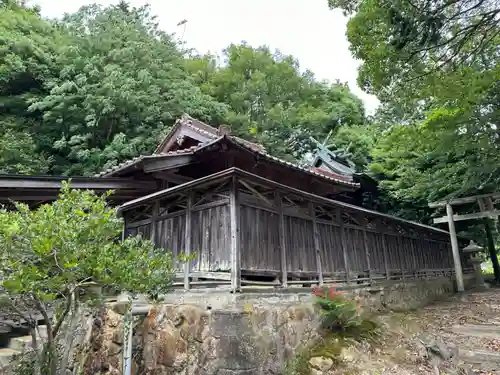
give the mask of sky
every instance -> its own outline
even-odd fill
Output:
[[[308,69],[314,72],[317,78],[332,81],[338,79],[342,82],[347,82],[351,90],[362,99],[368,113],[373,113],[379,103],[375,97],[363,92],[356,84],[358,61],[353,59],[349,50],[349,44],[345,35],[347,18],[343,16],[340,10],[329,10],[327,0],[151,0],[129,0],[130,4],[137,6],[149,3],[153,14],[158,15],[160,27],[167,32],[174,33],[186,43],[187,47],[194,48],[201,53],[211,52],[219,55],[224,48],[233,43],[244,41],[255,47],[266,44],[273,50],[277,49],[298,59],[302,70]],[[104,5],[115,4],[120,0],[31,0],[31,4],[41,5],[42,14],[47,17],[58,17],[67,12],[75,12],[80,6],[96,2]],[[180,27],[176,25],[184,19],[188,22]]]

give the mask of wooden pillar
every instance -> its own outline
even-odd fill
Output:
[[[157,231],[157,218],[159,213],[160,203],[159,201],[156,201],[153,206],[151,221],[150,226],[150,239],[156,247],[157,243],[156,241]]]
[[[500,282],[500,266],[496,252],[494,237],[496,237],[496,226],[492,218],[487,217],[482,219],[484,226],[486,235],[487,243],[488,250],[490,259],[492,263],[495,279],[497,283]],[[480,208],[480,212],[491,211],[495,211],[495,209],[491,197],[490,198],[480,199],[478,201]]]
[[[321,287],[324,283],[322,268],[321,261],[321,253],[319,237],[319,233],[314,205],[313,203],[309,203],[309,213],[312,218],[313,228],[314,247],[315,253],[317,271],[318,275],[319,284]]]
[[[367,234],[365,229],[363,229],[363,239],[364,243],[365,253],[367,264],[369,275],[370,283],[372,283],[373,274],[371,266],[370,251],[369,247],[368,242]]]
[[[405,254],[403,246],[403,243],[401,235],[397,235],[396,238],[396,242],[398,250],[397,252],[401,269],[401,277],[404,281],[406,276],[405,271],[405,262],[406,264]]]
[[[453,210],[451,204],[447,204],[446,208],[448,219],[449,230],[452,249],[454,263],[456,280],[457,286],[457,292],[463,292],[464,290],[463,276],[460,256],[457,236],[453,219]]]
[[[281,267],[282,283],[282,287],[288,287],[287,262],[286,236],[285,223],[282,201],[280,193],[276,192],[275,198],[279,216],[279,229],[280,251]]]
[[[344,224],[342,219],[342,215],[340,213],[340,223],[341,237],[341,241],[343,256],[346,275],[346,280],[349,285],[351,283],[350,276],[349,262],[348,259],[347,246],[345,230]]]
[[[381,233],[382,242],[382,246],[384,262],[384,266],[387,280],[390,280],[390,274],[388,262],[388,250],[385,236],[386,237],[385,233]]]
[[[185,253],[186,257],[190,256],[192,252],[192,212],[193,198],[193,194],[191,191],[187,197],[185,216]],[[189,291],[190,287],[189,279],[191,268],[191,260],[186,260],[184,266],[184,289]]]
[[[125,215],[125,213],[122,213],[123,217],[123,227],[121,235],[121,239],[122,243],[124,241],[126,237],[127,227],[127,223]]]
[[[240,215],[238,195],[238,186],[236,177],[233,177],[230,192],[230,211],[231,249],[231,288],[232,292],[239,292],[241,289],[241,263],[240,240]]]

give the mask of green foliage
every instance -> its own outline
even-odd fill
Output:
[[[353,338],[357,340],[364,339],[373,339],[377,337],[378,333],[378,326],[375,322],[361,315],[359,307],[355,301],[347,297],[341,292],[336,291],[333,287],[319,287],[312,290],[316,299],[316,303],[320,310],[321,316],[321,329],[323,332],[323,336],[329,336],[330,334],[339,335],[343,338]]]
[[[358,172],[364,172],[367,167],[372,161],[372,151],[376,144],[378,136],[383,132],[378,125],[370,124],[366,125],[356,125],[346,126],[344,125],[338,128],[334,138],[334,143],[336,147],[344,149],[349,152],[349,158],[355,163]]]
[[[230,45],[224,52],[225,66],[218,67],[214,56],[203,56],[195,57],[188,61],[188,69],[203,91],[229,106],[229,112],[226,118],[227,123],[231,124],[235,133],[241,136],[250,137],[264,144],[274,155],[299,157],[311,149],[309,135],[321,139],[341,124],[348,126],[364,123],[364,109],[360,100],[351,93],[346,85],[340,83],[330,84],[316,81],[312,73],[308,71],[300,73],[298,62],[291,56],[284,55],[277,51],[273,53],[266,47],[253,48],[245,43],[239,45]]]
[[[20,119],[5,118],[4,120],[0,119],[0,173],[21,174],[45,174],[49,169],[51,159],[46,157],[42,154],[36,152],[36,145],[32,135],[23,131],[16,130],[16,125],[19,125]]]
[[[71,190],[69,184],[65,184],[57,201],[31,210],[27,205],[16,203],[15,210],[0,209],[0,264],[2,308],[25,320],[34,327],[36,323],[32,320],[30,310],[38,311],[43,317],[48,333],[48,340],[41,359],[42,373],[54,375],[57,364],[56,343],[62,325],[69,313],[78,306],[80,293],[90,286],[105,286],[114,290],[127,291],[132,294],[141,293],[154,297],[169,290],[173,274],[171,253],[155,248],[151,242],[138,237],[129,237],[119,242],[123,223],[112,208],[108,207],[105,200],[107,195],[99,196],[90,191]],[[93,295],[93,302],[98,302],[102,296]],[[55,322],[50,317],[50,311],[55,311]]]
[[[216,125],[223,123],[231,124],[236,134],[264,143],[272,153],[294,160],[310,150],[309,134],[321,138],[340,123],[349,125],[365,123],[362,102],[350,92],[346,85],[318,82],[310,72],[300,73],[298,63],[293,57],[271,52],[265,47],[253,48],[245,44],[229,46],[225,52],[226,64],[222,65],[212,56],[187,56],[171,36],[160,30],[156,19],[147,6],[135,8],[124,2],[115,6],[86,6],[56,22],[42,19],[37,12],[15,1],[8,1],[0,9],[0,31],[4,48],[0,50],[0,106],[14,135],[8,134],[4,143],[20,134],[24,134],[15,147],[21,151],[9,158],[0,156],[0,169],[22,173],[42,172],[52,174],[89,175],[141,154],[151,153],[160,138],[183,112]]]
[[[169,253],[154,248],[151,242],[137,237],[129,237],[122,241],[118,241],[122,228],[122,220],[116,216],[115,210],[107,206],[104,196],[99,196],[90,191],[71,190],[67,183],[62,190],[59,199],[53,203],[44,205],[31,211],[27,205],[17,203],[15,212],[2,209],[0,213],[0,243],[2,254],[0,266],[3,276],[3,284],[7,293],[14,295],[32,295],[43,301],[54,301],[59,294],[90,282],[100,285],[112,286],[119,290],[125,290],[137,293],[159,292],[158,287],[168,288],[172,267],[172,259]]]
[[[498,104],[500,97],[498,48],[500,27],[496,18],[500,9],[489,1],[441,1],[429,2],[425,0],[387,2],[383,0],[359,0],[355,1],[329,0],[330,7],[339,7],[350,17],[347,33],[354,56],[362,61],[357,82],[367,91],[378,96],[383,104],[373,119],[383,131],[379,133],[373,146],[367,168],[370,174],[378,180],[383,191],[381,209],[410,219],[429,223],[431,214],[427,202],[494,191],[500,182],[498,136],[500,114]]]

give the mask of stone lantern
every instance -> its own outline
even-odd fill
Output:
[[[469,258],[473,266],[477,285],[482,287],[484,284],[484,280],[482,272],[481,263],[484,261],[481,255],[483,248],[475,243],[472,239],[469,244],[463,250],[464,253],[469,254],[470,258]]]

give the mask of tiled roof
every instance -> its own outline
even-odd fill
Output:
[[[128,167],[139,163],[146,159],[151,159],[163,157],[168,156],[173,156],[189,154],[193,154],[197,150],[206,146],[206,144],[199,144],[201,145],[194,146],[184,149],[177,150],[164,153],[156,153],[152,155],[141,155],[132,159],[123,162],[113,167],[107,169],[95,175],[97,177],[102,177],[114,172],[124,169]]]
[[[177,130],[181,126],[185,126],[190,129],[213,140],[218,138],[221,136],[218,129],[199,120],[193,118],[186,114],[184,114],[181,119],[177,120],[177,121],[170,131],[165,137],[162,142],[158,145],[154,153],[155,154],[161,149],[170,138]],[[235,136],[231,136],[231,137],[244,144],[252,149],[260,151],[265,151],[263,146],[246,140]]]
[[[266,159],[299,171],[326,179],[339,184],[355,187],[359,187],[360,185],[351,181],[347,181],[340,176],[321,172],[316,169],[303,167],[268,154],[262,146],[245,140],[235,136],[228,135],[220,136],[217,129],[198,120],[194,119],[185,114],[181,119],[177,121],[173,128],[157,148],[153,155],[146,156],[142,155],[130,160],[123,162],[96,175],[98,177],[103,177],[131,166],[136,165],[147,159],[188,154],[193,154],[209,145],[217,142],[225,138]],[[157,152],[173,134],[177,130],[179,126],[184,126],[205,136],[211,141],[184,149],[162,153]]]
[[[361,186],[357,183],[343,180],[339,178],[320,173],[313,169],[302,167],[298,165],[273,156],[265,152],[253,149],[248,144],[235,137],[229,136],[222,136],[212,140],[212,141],[188,148],[164,153],[159,153],[148,156],[142,155],[133,159],[124,162],[114,167],[108,169],[96,175],[96,176],[101,177],[108,175],[108,174],[122,170],[130,166],[135,165],[147,159],[157,158],[167,156],[172,156],[192,154],[212,144],[216,143],[225,138],[250,151],[266,159],[288,167],[297,170],[340,184],[355,187]]]
[[[284,160],[271,155],[265,152],[261,152],[256,150],[251,149],[249,150],[267,159],[275,162],[279,164],[284,165],[293,169],[297,170],[316,176],[332,181],[336,183],[350,186],[355,187],[361,187],[358,183],[347,181],[324,174],[318,172],[313,169],[302,167],[298,165]],[[238,140],[233,137],[232,139],[245,148],[249,149],[249,147],[242,143]]]

